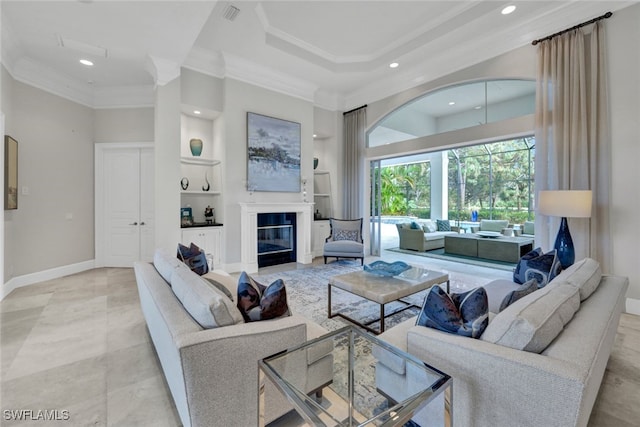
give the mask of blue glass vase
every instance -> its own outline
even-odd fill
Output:
[[[558,257],[563,269],[565,269],[572,265],[575,261],[575,249],[569,229],[568,222],[566,217],[562,217],[560,227],[556,239],[554,247],[556,249]]]

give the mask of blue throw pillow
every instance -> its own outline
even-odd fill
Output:
[[[533,292],[538,289],[537,282],[535,279],[531,279],[522,285],[520,288],[510,292],[504,297],[499,308],[499,312],[503,311],[507,307],[523,297]]]
[[[522,284],[532,279],[536,280],[538,288],[544,287],[560,273],[562,269],[561,264],[557,256],[557,252],[555,249],[544,254],[541,248],[537,248],[532,251],[524,255],[519,261],[514,271],[514,282]]]
[[[177,251],[177,258],[183,262],[194,272],[199,275],[205,275],[208,271],[208,266],[205,253],[198,246],[193,243],[191,243],[189,247],[183,245],[179,243]]]
[[[281,279],[276,280],[268,286],[265,286],[256,281],[245,272],[243,271],[240,276],[238,281],[237,296],[237,306],[246,322],[271,319],[284,316],[288,316],[291,314],[287,304],[286,289],[284,283]]]
[[[440,286],[436,285],[431,288],[426,297],[417,320],[416,325],[429,327],[446,332],[479,339],[488,324],[488,300],[486,292],[482,286],[461,294],[447,294]]]
[[[437,224],[437,230],[440,231],[451,231],[451,228],[449,220],[436,220]]]
[[[413,221],[412,220],[410,227],[412,229],[421,229],[421,227],[417,222]]]

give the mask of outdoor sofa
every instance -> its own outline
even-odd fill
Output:
[[[459,227],[454,226],[450,226],[450,231],[438,231],[437,220],[425,219],[409,222],[395,224],[399,234],[399,248],[423,252],[440,248],[444,248],[444,236],[459,233]]]

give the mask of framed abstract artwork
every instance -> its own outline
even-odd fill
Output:
[[[247,112],[247,190],[252,191],[277,192],[301,192],[300,164],[301,142],[301,127],[300,123],[284,120],[254,113]]]
[[[5,184],[4,193],[4,206],[5,210],[12,210],[18,208],[18,142],[10,136],[5,135],[5,171],[4,180]]]

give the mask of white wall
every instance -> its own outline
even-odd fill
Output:
[[[224,87],[224,129],[225,157],[223,161],[225,165],[225,181],[223,186],[225,218],[224,227],[226,247],[225,259],[227,264],[239,264],[241,259],[240,244],[240,202],[302,202],[302,193],[255,192],[252,196],[246,191],[247,164],[246,113],[252,112],[301,123],[301,175],[311,182],[313,175],[313,147],[314,111],[312,103],[227,78]]]
[[[94,256],[94,182],[93,113],[91,109],[19,82],[13,81],[11,105],[12,114],[7,123],[7,129],[19,143],[19,198],[17,210],[5,212],[5,221],[10,223],[11,233],[6,236],[7,258],[5,267],[7,278],[33,273],[61,266],[92,260]],[[28,189],[28,196],[22,193]]]
[[[142,107],[140,108],[128,108],[98,109],[94,110],[93,124],[94,130],[94,143],[100,143],[123,142],[154,142],[154,107]]]

